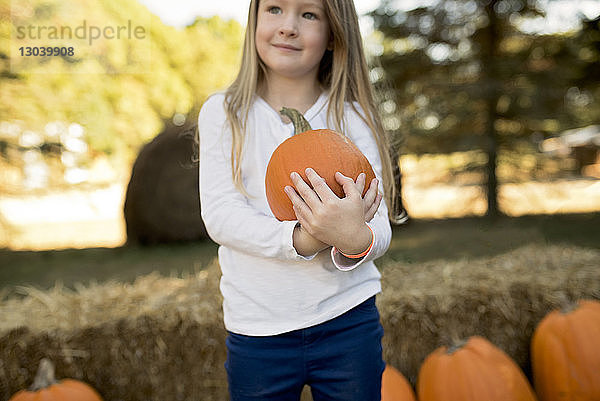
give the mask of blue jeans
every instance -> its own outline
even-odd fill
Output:
[[[379,314],[373,297],[340,316],[318,325],[278,335],[263,337],[246,336],[229,332],[226,340],[227,352],[226,368],[231,401],[269,400],[286,401],[299,401],[304,384],[310,385],[314,401],[379,401],[381,393],[381,376],[385,366],[382,357],[381,339],[383,335],[383,329],[379,320]]]

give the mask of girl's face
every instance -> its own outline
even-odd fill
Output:
[[[314,75],[316,81],[320,62],[330,42],[330,28],[321,0],[259,0],[256,31],[256,46],[259,57],[267,67],[268,74],[275,74],[288,78],[306,78]]]

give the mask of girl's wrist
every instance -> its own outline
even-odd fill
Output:
[[[336,247],[336,250],[342,255],[348,258],[353,259],[358,259],[363,257],[367,255],[370,251],[374,243],[374,233],[369,225],[365,224],[365,229],[360,236],[357,235],[358,238],[365,238],[360,242],[364,245],[354,248],[343,248],[341,249]],[[368,238],[368,242],[367,242],[366,238]]]
[[[327,244],[315,238],[303,229],[300,224],[297,224],[294,229],[293,234],[293,245],[297,253],[303,256],[308,256],[313,255],[329,247]]]

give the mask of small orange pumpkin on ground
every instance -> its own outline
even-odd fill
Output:
[[[472,336],[467,340],[449,348],[444,346],[437,349],[427,356],[420,369],[418,377],[417,392],[419,401],[535,401],[536,397],[529,383],[519,367],[507,354],[484,338],[479,336]]]
[[[85,383],[72,379],[65,379],[60,381],[56,381],[54,375],[54,367],[51,361],[44,357],[40,363],[34,382],[29,390],[22,390],[14,394],[8,401],[102,401],[102,399],[94,389]]]
[[[304,170],[310,167],[319,174],[338,197],[344,197],[344,191],[335,179],[335,172],[339,171],[346,176],[355,180],[362,171],[366,174],[366,182],[363,194],[367,191],[371,181],[375,176],[372,167],[367,159],[358,148],[345,136],[335,131],[328,129],[322,129],[312,130],[309,124],[299,111],[293,109],[283,108],[280,113],[287,116],[292,120],[295,131],[294,135],[283,142],[276,148],[271,157],[266,170],[265,184],[266,196],[270,207],[275,217],[281,220],[296,220],[292,205],[284,190],[285,186],[294,186],[289,175],[294,171],[300,174],[305,181],[309,183]]]
[[[560,310],[555,310],[547,314],[537,326],[532,338],[531,351],[532,367],[534,386],[540,401],[600,401],[600,302],[592,300],[581,300]]]
[[[381,401],[417,401],[413,390],[409,382],[402,374],[402,373],[390,365],[386,365],[385,369],[382,376]]]

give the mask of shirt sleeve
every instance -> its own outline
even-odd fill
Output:
[[[388,215],[388,209],[384,197],[373,219],[367,223],[373,232],[373,244],[369,252],[363,257],[359,259],[346,258],[334,248],[331,249],[331,257],[336,268],[342,271],[349,271],[358,267],[363,263],[377,259],[385,253],[390,245],[392,234],[391,226]],[[382,164],[378,149],[370,130],[364,121],[353,111],[347,109],[347,113],[350,117],[346,126],[350,128],[346,131],[352,141],[368,159],[379,182],[382,183]],[[379,190],[383,191],[381,184]]]
[[[277,258],[285,260],[309,260],[315,256],[305,257],[297,253],[293,245],[293,231],[297,221],[281,221],[256,209],[250,205],[246,196],[237,189],[233,182],[231,166],[231,156],[232,136],[225,115],[222,95],[215,95],[205,102],[198,116],[199,146],[199,185],[201,213],[207,232],[213,241],[229,248],[255,256]]]

